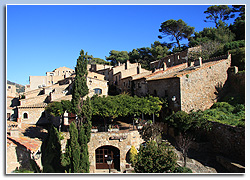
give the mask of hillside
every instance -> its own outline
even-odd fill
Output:
[[[14,85],[16,85],[16,89],[18,93],[25,92],[25,86],[24,86],[20,84],[15,83],[8,80],[7,79],[7,84]]]

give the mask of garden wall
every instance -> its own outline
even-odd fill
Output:
[[[229,158],[233,160],[236,160],[240,162],[245,162],[245,128],[241,127],[235,127],[228,125],[220,124],[222,123],[213,122],[211,131],[207,133],[207,138],[210,143],[211,143],[212,147],[211,146],[212,151],[221,155]]]

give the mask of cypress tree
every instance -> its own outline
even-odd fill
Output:
[[[75,68],[75,72],[76,74],[73,86],[72,99],[73,111],[78,115],[80,115],[79,108],[79,103],[80,99],[81,99],[89,93],[89,90],[87,84],[87,77],[88,73],[87,66],[88,60],[92,58],[92,56],[89,56],[86,52],[86,55],[83,50],[82,51],[81,49],[79,58],[77,60],[77,64]]]
[[[88,173],[89,171],[89,156],[88,151],[87,138],[85,130],[85,127],[83,126],[81,126],[79,135],[79,139],[77,140],[79,140],[80,148],[80,157],[81,161],[80,159],[79,171],[83,173]]]
[[[84,102],[83,101],[82,111],[82,115],[84,118],[84,122],[85,134],[87,139],[86,143],[88,143],[90,140],[91,129],[92,125],[91,121],[92,117],[92,108],[91,101],[89,97],[88,96]]]
[[[42,156],[43,172],[46,173],[58,173],[62,172],[61,157],[62,159],[61,146],[58,130],[52,125],[51,125],[48,132],[48,136],[42,145]]]
[[[73,112],[77,114],[78,117],[77,124],[71,122],[70,129],[70,139],[68,142],[67,149],[65,154],[64,163],[68,169],[69,172],[76,173],[78,172],[85,173],[89,172],[89,163],[88,148],[87,144],[90,140],[91,124],[92,113],[90,100],[88,96],[85,101],[83,99],[89,92],[87,85],[87,77],[88,73],[87,66],[88,61],[93,57],[90,56],[82,50],[81,49],[79,58],[77,60],[77,64],[75,69],[76,75],[75,80],[73,85],[72,98],[72,108]]]
[[[73,121],[70,125],[69,130],[70,134],[70,138],[67,142],[66,152],[65,155],[64,160],[64,164],[66,167],[66,171],[70,172],[71,173],[77,173],[79,172],[80,158],[80,146],[78,142],[78,131],[74,122]]]

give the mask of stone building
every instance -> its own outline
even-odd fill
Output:
[[[201,50],[201,48],[199,45],[198,47],[194,47],[186,49],[186,50],[169,55],[160,60],[154,61],[150,63],[150,68],[154,70],[160,69],[163,68],[164,64],[165,63],[167,67],[172,67],[180,64],[187,63],[188,63],[188,61],[189,57],[192,52],[196,52]]]
[[[42,167],[41,162],[41,150],[42,140],[41,140],[37,138],[31,138],[27,136],[23,136],[27,128],[26,126],[12,121],[8,121],[7,124],[7,138],[6,143],[7,141],[6,152],[6,173],[11,173],[17,169],[24,168],[22,169],[32,170],[30,162],[30,160],[34,160],[36,163],[40,168]],[[31,128],[31,126],[28,127]]]
[[[47,86],[42,87],[27,91],[23,94],[25,98],[20,100],[20,106],[17,107],[18,115],[17,121],[26,124],[44,124],[48,123],[48,116],[45,111],[45,107],[46,107],[48,103],[55,101],[68,100],[72,100],[72,87],[75,75],[72,75],[57,81],[57,83]],[[103,79],[105,79],[105,75],[100,74],[93,72],[88,72],[87,83],[88,89],[89,87],[89,92],[88,96],[91,97],[95,94],[102,95],[108,95],[108,88],[107,81]],[[60,75],[63,75],[58,72],[65,73],[70,73],[65,71],[63,72],[61,68],[57,68],[62,71],[52,71]],[[56,126],[60,125],[60,119],[56,118],[54,122]],[[64,71],[68,68],[63,68]]]
[[[7,93],[6,103],[7,119],[8,120],[15,120],[17,117],[17,111],[16,107],[19,105],[18,94],[16,90],[16,86],[14,85],[7,84],[7,88],[6,95]]]
[[[40,88],[48,86],[50,86],[57,83],[58,81],[68,77],[72,75],[74,72],[74,70],[66,67],[60,67],[50,72],[46,72],[46,76],[30,76],[29,79],[30,84],[25,86],[25,90],[26,92]]]
[[[110,69],[109,74],[109,84],[111,85],[115,85],[119,87],[120,87],[121,83],[120,84],[121,80],[122,79],[129,76],[138,74],[146,72],[150,72],[147,70],[140,67],[142,66],[138,63],[130,63],[128,60],[126,63],[120,64],[119,65],[114,67]]]
[[[101,64],[91,64],[90,67],[89,71],[98,73],[99,74],[105,75],[104,76],[104,80],[110,81],[109,80],[109,72],[110,70],[113,66]]]
[[[90,170],[91,173],[94,173],[100,169],[107,169],[109,168],[106,162],[109,156],[113,159],[113,162],[111,166],[111,169],[115,169],[121,172],[123,172],[129,167],[129,163],[127,161],[128,155],[129,149],[130,151],[131,146],[133,146],[138,149],[139,149],[140,146],[144,141],[140,136],[139,132],[136,130],[132,131],[121,132],[103,132],[91,133],[91,139],[88,145],[89,152]]]
[[[211,59],[204,62],[200,61],[197,66],[191,66],[187,68],[169,73],[163,73],[157,76],[153,76],[147,79],[147,83],[148,93],[155,96],[163,97],[167,97],[170,104],[169,104],[175,111],[180,110],[188,112],[192,110],[196,111],[200,109],[200,110],[204,110],[210,108],[217,100],[218,89],[223,87],[228,78],[228,69],[231,65],[231,55],[226,55],[228,56],[223,56],[216,59]]]

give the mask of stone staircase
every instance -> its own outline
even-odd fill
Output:
[[[96,168],[95,173],[100,173],[101,174],[105,173],[109,173],[109,169],[97,169]],[[120,173],[122,172],[115,170],[117,169],[111,169],[111,173]]]

